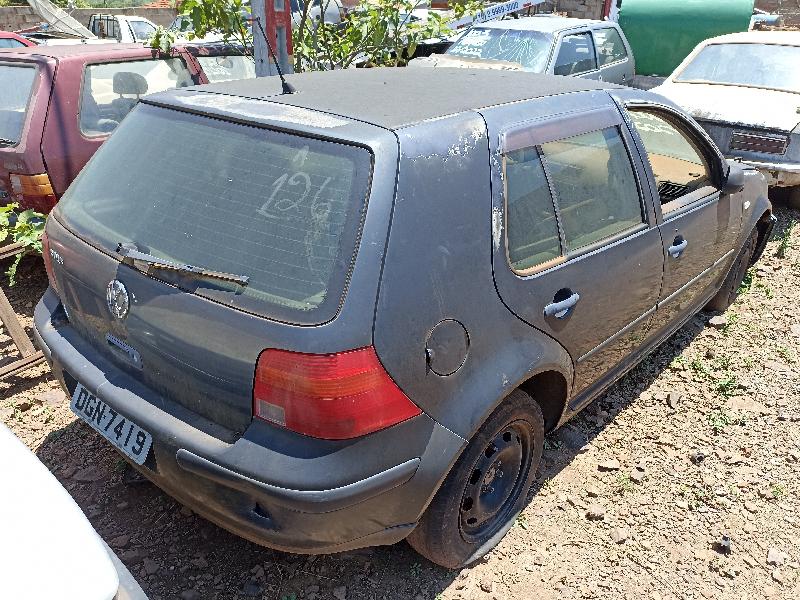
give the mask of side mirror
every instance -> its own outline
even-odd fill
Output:
[[[743,167],[740,163],[733,161],[728,161],[727,163],[729,168],[727,175],[724,179],[722,187],[722,192],[725,194],[735,194],[740,192],[743,190],[745,183],[745,171]]]

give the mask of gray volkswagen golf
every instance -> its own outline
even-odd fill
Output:
[[[295,93],[283,95],[276,77],[169,91],[144,98],[77,178],[47,221],[45,249],[50,286],[35,311],[36,338],[71,398],[71,408],[155,484],[211,521],[259,544],[291,552],[333,552],[403,540],[437,564],[458,568],[484,555],[497,544],[522,509],[541,457],[545,435],[575,414],[704,306],[723,310],[733,301],[746,269],[761,253],[774,221],[761,174],[725,159],[697,124],[660,96],[592,81],[502,71],[375,69],[292,75]]]

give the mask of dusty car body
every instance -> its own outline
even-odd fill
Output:
[[[699,45],[664,83],[652,91],[662,94],[686,110],[703,126],[725,155],[740,158],[762,171],[772,186],[800,186],[800,49],[800,32],[764,31],[726,35],[707,40]]]
[[[100,44],[96,45],[46,46],[0,51],[0,139],[0,202],[16,202],[22,207],[48,212],[89,159],[145,93],[209,82],[200,63],[205,62],[217,78],[240,76],[246,67],[238,64],[239,56],[226,62],[224,56],[239,54],[238,50],[215,46],[208,48],[197,45],[190,50],[175,46],[172,56],[154,56],[152,51],[139,44]]]
[[[545,15],[538,15],[483,23],[471,27],[452,44],[444,54],[435,54],[410,61],[409,66],[422,67],[491,68],[571,76],[629,85],[633,80],[635,72],[634,58],[624,34],[616,23]]]
[[[252,79],[161,93],[144,98],[82,172],[47,221],[44,255],[51,285],[35,310],[35,337],[78,415],[114,444],[141,473],[201,515],[254,542],[295,553],[333,552],[408,539],[416,549],[438,564],[454,567],[476,560],[497,544],[523,506],[540,458],[545,435],[573,416],[708,303],[721,310],[731,303],[747,268],[761,254],[773,224],[764,178],[757,171],[726,160],[696,123],[660,96],[588,80],[501,71],[454,69],[361,69],[290,75],[296,93],[282,94],[278,78]],[[166,141],[193,151],[166,164],[157,151]],[[107,181],[135,153],[136,166]]]

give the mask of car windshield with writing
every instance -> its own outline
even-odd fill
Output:
[[[791,92],[800,93],[800,71],[797,67],[800,62],[800,47],[772,44],[733,43],[729,44],[713,44],[706,47],[692,60],[674,80],[682,82],[707,83],[727,85],[756,87]]]
[[[369,186],[372,154],[364,148],[247,126],[141,104],[120,126],[119,135],[112,136],[59,202],[59,213],[66,225],[87,241],[122,260],[121,248],[131,248],[150,257],[211,272],[230,274],[227,281],[218,277],[188,277],[185,269],[144,269],[152,277],[213,300],[251,312],[289,322],[308,324],[325,322],[335,316],[344,293]],[[164,148],[192,149],[164,161]]]
[[[22,66],[0,65],[0,87],[3,91],[0,95],[0,147],[16,145],[20,140],[31,93],[37,72],[34,66]]]
[[[474,27],[469,30],[448,49],[446,54],[469,58],[510,62],[520,64],[524,69],[535,72],[544,72],[550,54],[553,41],[552,35],[543,32],[479,27]]]
[[[255,77],[255,62],[252,57],[244,55],[231,55],[209,56],[198,55],[197,59],[208,79],[210,83],[216,83],[242,79],[250,79]]]

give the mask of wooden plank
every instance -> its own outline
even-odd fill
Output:
[[[0,321],[7,329],[12,339],[23,358],[29,357],[36,352],[35,348],[18,319],[9,302],[2,288],[0,288]]]
[[[14,256],[22,250],[24,249],[24,245],[20,242],[16,242],[0,247],[0,260],[2,260]]]
[[[0,379],[16,374],[40,363],[45,360],[44,356],[42,352],[37,352],[32,355],[19,360],[0,368]]]

